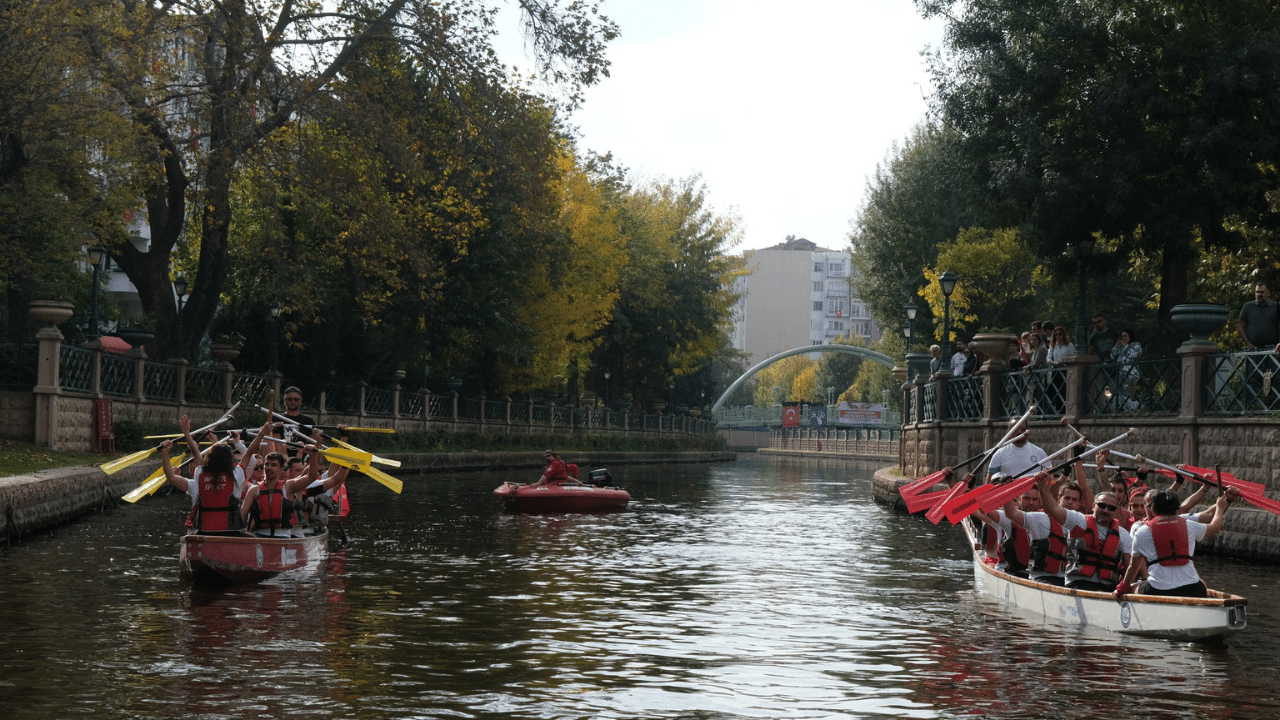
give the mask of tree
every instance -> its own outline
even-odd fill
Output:
[[[959,134],[935,123],[919,124],[901,146],[895,143],[884,163],[878,166],[874,177],[868,180],[864,204],[859,210],[850,237],[853,261],[858,270],[854,283],[859,297],[882,328],[898,328],[904,320],[903,304],[916,298],[918,290],[926,285],[922,270],[935,264],[938,245],[954,238],[963,227],[979,224],[977,203],[964,180],[970,171],[959,151]],[[932,321],[929,307],[921,305],[915,326],[928,327]]]
[[[1120,240],[1124,249],[1138,249],[1160,260],[1159,317],[1168,346],[1175,332],[1167,321],[1169,308],[1187,300],[1195,237],[1203,237],[1207,250],[1232,250],[1242,243],[1233,217],[1274,227],[1277,217],[1267,212],[1267,193],[1276,187],[1280,112],[1280,18],[1269,1],[1239,0],[1211,4],[1112,0],[1072,3],[1016,0],[917,0],[924,14],[946,19],[945,52],[934,55],[935,109],[942,121],[962,132],[964,152],[980,171],[980,185],[990,204],[1020,216],[1020,226],[1041,255],[1054,255],[1093,233]]]
[[[183,242],[195,244],[195,263],[185,269],[194,282],[182,316],[189,350],[212,322],[231,269],[228,235],[233,216],[231,188],[246,156],[319,102],[360,52],[374,41],[391,39],[411,49],[419,73],[438,79],[443,92],[457,91],[469,80],[504,76],[488,45],[494,31],[487,3],[477,0],[443,6],[421,0],[350,2],[323,8],[284,3],[263,5],[237,0],[227,3],[162,4],[93,2],[86,10],[78,30],[84,53],[109,101],[117,103],[148,143],[113,159],[120,165],[134,168],[142,188],[151,238],[145,253],[124,240],[125,224],[104,228],[116,260],[139,291],[144,309],[156,316],[161,339],[167,337],[175,313],[169,277],[172,253]],[[602,49],[617,29],[591,5],[575,2],[561,8],[556,0],[520,0],[531,43],[549,77],[573,87],[594,82],[608,70]]]
[[[927,268],[925,274],[930,283],[923,293],[936,318],[943,315],[945,298],[937,281],[942,272],[950,269],[961,278],[950,299],[951,326],[953,331],[1009,330],[1026,326],[1038,310],[1031,301],[1046,284],[1045,274],[1036,257],[1012,228],[990,231],[982,228],[969,228],[961,232],[954,241],[940,244],[936,268]]]

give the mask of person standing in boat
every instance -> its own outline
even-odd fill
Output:
[[[1148,496],[1153,517],[1136,530],[1128,568],[1114,592],[1117,598],[1135,591],[1133,583],[1144,568],[1148,579],[1136,588],[1137,594],[1199,598],[1207,598],[1207,589],[1194,566],[1195,542],[1217,535],[1223,526],[1226,511],[1232,499],[1238,495],[1236,488],[1231,487],[1216,500],[1212,520],[1206,524],[1177,515],[1181,504],[1179,496],[1171,490],[1152,491]]]
[[[1103,491],[1094,496],[1093,513],[1089,515],[1062,507],[1048,487],[1048,475],[1036,483],[1047,512],[1068,533],[1072,561],[1066,573],[1066,588],[1104,592],[1112,592],[1124,573],[1123,559],[1132,552],[1132,537],[1121,525],[1116,515],[1123,503],[1116,494],[1110,491]]]
[[[276,424],[275,435],[287,442],[307,442],[317,422],[311,417],[301,412],[303,399],[300,389],[295,386],[290,386],[283,392],[283,399],[285,407],[283,415],[298,424],[282,422]],[[297,448],[293,447],[286,451],[288,455],[295,456],[299,453]]]
[[[988,469],[989,479],[1001,473],[1017,477],[1024,477],[1036,471],[1046,458],[1046,454],[1039,446],[1029,443],[1025,424],[1019,427],[1019,418],[1014,418],[1009,423],[1012,431],[1015,427],[1019,433],[1012,443],[997,450],[992,457]]]

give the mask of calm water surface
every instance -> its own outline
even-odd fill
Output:
[[[1222,645],[1178,644],[1055,628],[1001,613],[974,594],[972,571],[960,532],[889,511],[871,500],[870,477],[876,465],[747,457],[735,463],[705,466],[612,468],[616,480],[636,497],[628,512],[610,515],[526,516],[503,514],[489,492],[505,479],[528,480],[528,472],[409,477],[400,497],[365,479],[353,485],[352,545],[333,549],[322,571],[219,593],[193,592],[176,577],[178,527],[187,510],[183,496],[156,497],[83,519],[0,554],[5,622],[0,635],[0,714],[8,720],[60,718],[566,718],[1276,718],[1280,713],[1275,666],[1280,629],[1276,568],[1204,558],[1197,562],[1212,584],[1250,597],[1250,628]]]

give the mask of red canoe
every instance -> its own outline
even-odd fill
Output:
[[[182,537],[179,563],[181,576],[199,585],[221,585],[259,581],[284,572],[309,569],[317,566],[327,556],[328,536],[327,531],[319,535],[299,538],[272,538],[245,536],[221,536],[189,534]]]
[[[555,485],[535,486],[506,482],[494,491],[495,496],[500,498],[509,511],[530,513],[551,512],[598,512],[625,510],[630,498],[629,492],[610,487],[599,487],[592,485]]]

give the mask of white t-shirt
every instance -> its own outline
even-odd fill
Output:
[[[1069,535],[1074,530],[1078,528],[1087,528],[1088,516],[1073,510],[1066,510],[1066,520],[1063,524],[1063,531]],[[1133,552],[1133,543],[1131,535],[1123,527],[1119,527],[1119,549],[1122,556]],[[1087,580],[1100,581],[1096,572],[1093,576],[1087,577],[1073,572],[1068,574],[1068,581],[1079,580]],[[1100,545],[1104,544],[1109,534],[1109,529],[1099,523],[1097,527],[1099,541]],[[1115,579],[1118,583],[1119,576]]]
[[[1148,561],[1148,582],[1156,589],[1167,590],[1198,582],[1200,578],[1192,560],[1181,566],[1169,566],[1153,562],[1158,556],[1150,528],[1144,524],[1135,531],[1133,542],[1133,551],[1142,555]],[[1186,524],[1188,539],[1188,554],[1194,556],[1196,541],[1204,539],[1208,525],[1187,518]]]
[[[1023,477],[1033,474],[1042,468],[1049,467],[1043,462],[1046,457],[1046,453],[1041,448],[1027,441],[1020,447],[1015,444],[1006,445],[998,450],[993,456],[988,470],[991,474],[1002,472],[1010,475],[1021,473],[1015,477]]]

